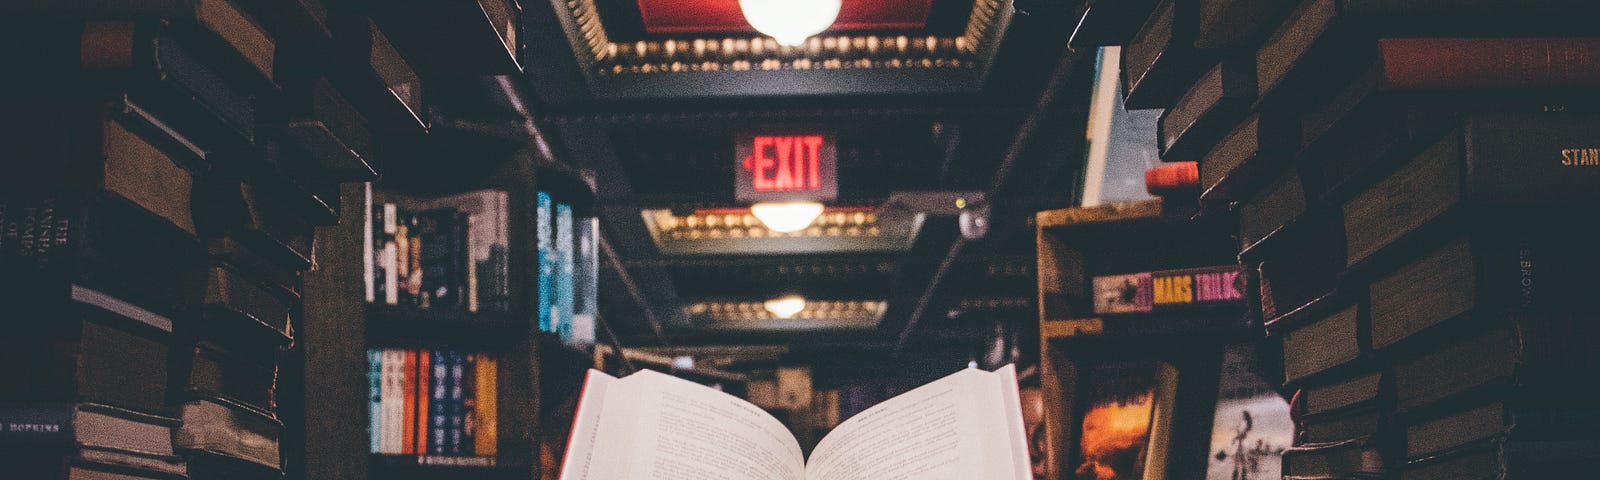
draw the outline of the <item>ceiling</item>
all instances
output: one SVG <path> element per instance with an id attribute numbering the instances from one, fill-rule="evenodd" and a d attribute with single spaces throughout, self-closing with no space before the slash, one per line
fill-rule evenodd
<path id="1" fill-rule="evenodd" d="M 1032 212 L 1069 206 L 1076 200 L 1092 58 L 1066 49 L 1073 25 L 1062 7 L 1021 13 L 1002 0 L 845 0 L 839 24 L 800 47 L 779 47 L 744 25 L 735 0 L 523 0 L 526 74 L 487 105 L 442 105 L 449 128 L 519 139 L 533 134 L 540 150 L 591 175 L 603 230 L 602 315 L 622 344 L 665 353 L 744 345 L 779 345 L 768 358 L 743 359 L 732 368 L 798 361 L 843 374 L 860 374 L 864 359 L 949 363 L 984 358 L 998 341 L 1033 347 L 1014 340 L 1036 326 Z M 819 226 L 811 236 L 747 238 L 743 215 L 748 205 L 735 200 L 735 136 L 741 131 L 778 125 L 822 128 L 837 134 L 838 198 L 828 204 L 838 224 Z M 967 192 L 990 207 L 991 229 L 982 239 L 964 240 L 954 214 L 919 214 L 907 205 L 885 206 L 891 197 L 909 192 Z M 813 305 L 799 320 L 766 319 L 759 303 L 783 295 L 802 295 Z M 509 109 L 524 112 L 530 121 L 517 125 L 469 120 Z"/>

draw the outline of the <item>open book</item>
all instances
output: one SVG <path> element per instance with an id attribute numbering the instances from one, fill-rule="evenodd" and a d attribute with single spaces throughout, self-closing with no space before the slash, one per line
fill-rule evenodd
<path id="1" fill-rule="evenodd" d="M 1024 480 L 1032 479 L 1014 368 L 1008 365 L 994 373 L 969 368 L 878 404 L 843 422 L 819 442 L 807 461 L 791 432 L 779 421 L 752 403 L 702 385 L 649 370 L 618 379 L 592 369 L 588 374 L 562 470 L 561 480 Z"/>

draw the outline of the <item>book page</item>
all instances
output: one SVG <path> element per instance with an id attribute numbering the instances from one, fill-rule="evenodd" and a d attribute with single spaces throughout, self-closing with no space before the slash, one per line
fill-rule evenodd
<path id="1" fill-rule="evenodd" d="M 803 480 L 805 476 L 802 451 L 793 436 L 783 424 L 759 408 L 743 400 L 708 387 L 645 369 L 613 384 L 608 389 L 594 448 L 605 453 L 606 461 L 595 461 L 585 477 L 562 477 L 570 480 L 591 479 L 595 480 L 636 479 L 663 480 Z"/>
<path id="2" fill-rule="evenodd" d="M 847 420 L 822 440 L 812 454 L 807 470 L 809 480 L 1025 480 L 1032 477 L 1022 436 L 1020 404 L 1015 393 L 1016 385 L 1014 371 L 1008 366 L 1000 372 L 990 373 L 975 369 L 964 370 L 881 403 Z"/>
<path id="3" fill-rule="evenodd" d="M 589 472 L 594 461 L 595 443 L 607 392 L 610 386 L 620 380 L 592 368 L 587 375 L 563 460 L 560 480 L 581 480 L 589 478 Z"/>

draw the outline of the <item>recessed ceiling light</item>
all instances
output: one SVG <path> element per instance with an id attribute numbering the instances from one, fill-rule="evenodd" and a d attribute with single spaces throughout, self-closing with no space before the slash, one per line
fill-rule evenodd
<path id="1" fill-rule="evenodd" d="M 811 202 L 790 202 L 786 203 L 757 203 L 751 207 L 751 213 L 769 229 L 778 232 L 797 232 L 810 226 L 823 211 L 824 207 L 821 203 Z"/>
<path id="2" fill-rule="evenodd" d="M 792 319 L 806 307 L 806 302 L 804 298 L 797 296 L 786 296 L 765 301 L 763 307 L 775 316 L 781 319 Z"/>

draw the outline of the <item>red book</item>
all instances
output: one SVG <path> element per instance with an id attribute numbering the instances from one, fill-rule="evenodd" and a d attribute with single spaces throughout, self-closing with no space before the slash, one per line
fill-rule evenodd
<path id="1" fill-rule="evenodd" d="M 416 430 L 417 426 L 416 403 L 416 387 L 418 378 L 417 361 L 417 352 L 413 350 L 406 350 L 403 367 L 405 372 L 404 387 L 404 401 L 403 405 L 404 417 L 402 431 L 402 454 L 409 455 L 416 455 Z"/>
<path id="2" fill-rule="evenodd" d="M 1198 163 L 1193 161 L 1186 162 L 1172 162 L 1146 171 L 1145 178 L 1147 191 L 1153 195 L 1162 195 L 1176 191 L 1197 189 L 1199 185 L 1199 178 Z"/>
<path id="3" fill-rule="evenodd" d="M 1391 90 L 1419 89 L 1442 90 L 1511 88 L 1580 88 L 1600 86 L 1600 37 L 1564 37 L 1560 38 L 1385 38 L 1378 41 L 1385 83 Z"/>
<path id="4" fill-rule="evenodd" d="M 426 453 L 429 428 L 427 428 L 429 407 L 431 376 L 430 355 L 427 350 L 415 351 L 417 370 L 417 382 L 409 388 L 415 396 L 412 415 L 414 454 L 421 456 Z"/>

